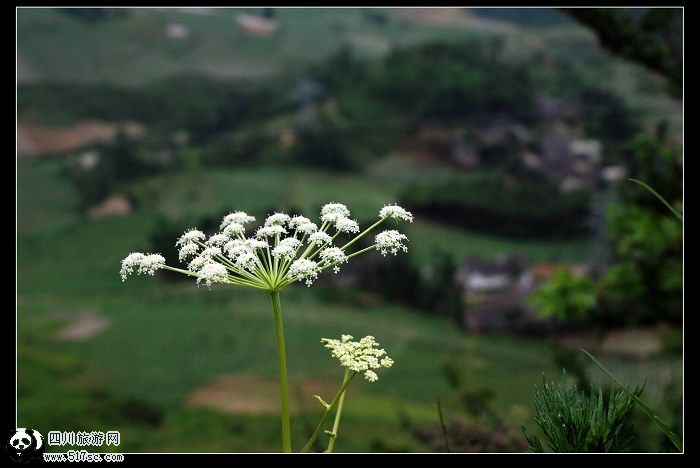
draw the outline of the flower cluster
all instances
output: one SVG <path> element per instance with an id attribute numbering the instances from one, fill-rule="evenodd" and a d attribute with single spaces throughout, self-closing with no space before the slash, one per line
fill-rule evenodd
<path id="1" fill-rule="evenodd" d="M 390 368 L 394 363 L 383 348 L 379 348 L 379 344 L 373 336 L 367 336 L 357 341 L 352 341 L 354 336 L 348 335 L 342 335 L 340 340 L 324 338 L 321 341 L 325 347 L 331 350 L 332 357 L 338 359 L 341 365 L 352 371 L 364 374 L 365 379 L 371 382 L 378 380 L 378 376 L 374 370 L 381 368 Z"/>
<path id="2" fill-rule="evenodd" d="M 379 211 L 379 220 L 362 232 L 358 223 L 344 204 L 334 202 L 323 206 L 320 213 L 320 226 L 302 215 L 291 216 L 285 213 L 277 212 L 267 217 L 262 226 L 251 232 L 250 237 L 246 236 L 247 226 L 256 219 L 243 211 L 236 211 L 225 216 L 220 225 L 220 231 L 208 237 L 201 230 L 189 229 L 176 242 L 180 261 L 187 263 L 186 270 L 166 265 L 164 258 L 158 254 L 133 253 L 123 260 L 120 273 L 123 280 L 130 274 L 153 274 L 161 268 L 195 277 L 198 284 L 227 283 L 273 291 L 300 280 L 310 286 L 322 271 L 330 269 L 337 273 L 342 265 L 354 256 L 376 249 L 383 255 L 406 252 L 407 248 L 403 242 L 408 238 L 395 230 L 386 230 L 376 235 L 372 246 L 350 253 L 350 249 L 356 241 L 387 220 L 413 221 L 413 214 L 396 205 L 386 205 Z M 355 234 L 354 238 L 342 243 L 337 241 L 346 236 Z"/>

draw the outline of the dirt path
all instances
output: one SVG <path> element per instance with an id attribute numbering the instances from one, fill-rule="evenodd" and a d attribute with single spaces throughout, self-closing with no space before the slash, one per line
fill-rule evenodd
<path id="1" fill-rule="evenodd" d="M 213 382 L 204 385 L 193 391 L 187 399 L 187 406 L 212 409 L 233 414 L 275 414 L 279 412 L 279 389 L 277 381 L 249 374 L 236 374 L 222 377 Z M 292 413 L 297 413 L 303 410 L 319 406 L 312 397 L 314 393 L 330 399 L 337 388 L 327 383 L 315 380 L 305 380 L 297 383 L 290 382 L 290 404 Z M 303 409 L 299 402 L 302 396 L 308 403 Z"/>
<path id="2" fill-rule="evenodd" d="M 97 314 L 90 310 L 86 310 L 79 313 L 73 321 L 55 335 L 57 340 L 64 341 L 84 341 L 100 333 L 110 326 L 111 322 L 108 318 Z"/>
<path id="3" fill-rule="evenodd" d="M 18 157 L 24 158 L 63 153 L 79 149 L 90 144 L 107 142 L 113 139 L 119 128 L 123 128 L 126 133 L 132 136 L 141 135 L 145 130 L 144 126 L 134 122 L 112 123 L 95 120 L 84 120 L 70 127 L 52 128 L 34 125 L 17 125 L 17 147 Z"/>

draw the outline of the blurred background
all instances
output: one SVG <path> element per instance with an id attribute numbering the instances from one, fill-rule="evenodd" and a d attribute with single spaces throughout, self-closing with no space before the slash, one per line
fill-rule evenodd
<path id="1" fill-rule="evenodd" d="M 647 382 L 642 396 L 677 433 L 682 432 L 682 226 L 659 201 L 626 178 L 642 179 L 682 211 L 682 11 L 678 9 L 439 9 L 19 8 L 18 13 L 17 83 L 19 425 L 41 431 L 120 430 L 122 452 L 278 451 L 279 425 L 273 323 L 267 296 L 254 291 L 215 287 L 210 291 L 167 274 L 120 282 L 119 261 L 131 251 L 157 251 L 176 264 L 175 240 L 188 226 L 213 231 L 227 212 L 241 209 L 261 218 L 277 209 L 317 217 L 322 203 L 344 202 L 363 225 L 386 203 L 397 202 L 416 214 L 416 222 L 403 228 L 410 240 L 408 254 L 388 259 L 365 255 L 311 287 L 293 287 L 283 293 L 291 382 L 295 449 L 312 430 L 320 412 L 312 393 L 331 398 L 343 374 L 320 344 L 320 337 L 375 335 L 397 362 L 377 383 L 352 386 L 336 451 L 443 451 L 435 402 L 439 396 L 454 434 L 453 448 L 463 451 L 527 451 L 520 424 L 537 435 L 532 394 L 543 378 L 559 380 L 564 368 L 571 383 L 609 387 L 610 382 L 578 349 L 593 351 L 624 383 Z M 670 451 L 669 442 L 640 414 L 634 414 L 635 451 Z"/>

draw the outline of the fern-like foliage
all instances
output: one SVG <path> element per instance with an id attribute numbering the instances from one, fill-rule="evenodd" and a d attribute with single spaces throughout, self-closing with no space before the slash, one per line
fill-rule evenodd
<path id="1" fill-rule="evenodd" d="M 605 397 L 602 389 L 591 386 L 589 395 L 578 389 L 575 385 L 569 386 L 566 382 L 566 373 L 564 373 L 561 383 L 547 382 L 543 376 L 543 389 L 536 388 L 534 394 L 536 415 L 535 421 L 545 434 L 547 444 L 552 451 L 584 453 L 595 452 L 623 452 L 629 450 L 632 437 L 632 432 L 629 418 L 636 402 L 626 392 L 611 390 Z M 538 437 L 529 434 L 523 425 L 523 431 L 532 451 L 537 452 L 545 452 L 545 447 Z M 643 385 L 636 387 L 633 393 L 639 397 L 643 389 Z"/>

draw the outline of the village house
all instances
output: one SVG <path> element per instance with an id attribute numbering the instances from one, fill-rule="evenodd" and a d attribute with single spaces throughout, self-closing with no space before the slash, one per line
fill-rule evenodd
<path id="1" fill-rule="evenodd" d="M 473 255 L 457 268 L 456 281 L 462 291 L 466 306 L 462 315 L 462 327 L 472 333 L 499 332 L 534 333 L 542 333 L 548 330 L 551 325 L 549 321 L 541 318 L 527 302 L 527 296 L 535 287 L 535 277 L 529 265 L 518 255 L 512 254 L 493 260 L 488 260 Z"/>

